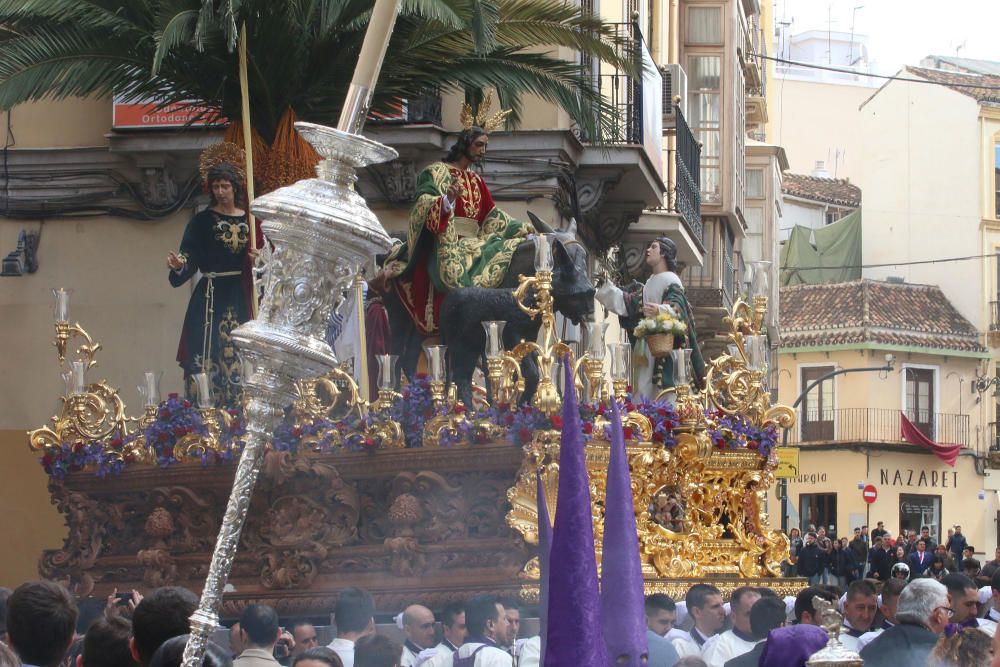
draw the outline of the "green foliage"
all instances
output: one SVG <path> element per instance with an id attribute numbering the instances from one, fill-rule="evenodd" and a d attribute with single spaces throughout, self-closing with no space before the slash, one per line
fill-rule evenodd
<path id="1" fill-rule="evenodd" d="M 356 63 L 374 0 L 31 0 L 0 0 L 0 109 L 39 99 L 120 95 L 130 99 L 154 98 L 162 104 L 202 102 L 210 112 L 236 120 L 240 115 L 237 43 L 241 27 L 247 29 L 249 90 L 253 125 L 270 142 L 282 113 L 291 106 L 302 120 L 335 125 Z M 600 96 L 592 79 L 575 63 L 576 53 L 584 53 L 632 73 L 638 68 L 625 57 L 611 26 L 560 0 L 404 0 L 376 88 L 373 110 L 389 110 L 397 100 L 438 92 L 496 88 L 503 104 L 516 110 L 509 122 L 516 124 L 524 95 L 532 94 L 561 106 L 590 137 L 614 123 L 614 112 Z"/>

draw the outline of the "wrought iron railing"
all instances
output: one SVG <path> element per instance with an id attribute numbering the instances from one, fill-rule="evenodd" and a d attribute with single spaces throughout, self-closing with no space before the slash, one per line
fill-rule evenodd
<path id="1" fill-rule="evenodd" d="M 598 131 L 603 135 L 599 138 L 605 143 L 641 145 L 643 141 L 643 87 L 641 74 L 633 77 L 615 67 L 608 72 L 608 65 L 602 63 L 598 77 L 599 89 L 602 96 L 618 112 L 613 128 L 599 127 Z M 638 23 L 634 22 L 612 24 L 620 39 L 620 52 L 641 67 L 642 59 L 643 38 Z"/>
<path id="2" fill-rule="evenodd" d="M 667 150 L 668 155 L 666 181 L 667 189 L 662 210 L 680 214 L 687 226 L 690 233 L 699 243 L 704 244 L 704 231 L 701 219 L 701 204 L 699 180 L 701 147 L 694 137 L 679 107 L 675 105 L 673 115 L 675 122 L 675 148 Z"/>
<path id="3" fill-rule="evenodd" d="M 991 332 L 1000 331 L 1000 301 L 991 301 L 990 303 L 991 315 L 989 327 Z"/>
<path id="4" fill-rule="evenodd" d="M 824 442 L 863 443 L 903 443 L 901 432 L 901 409 L 851 408 L 831 409 L 799 408 L 797 412 L 797 425 L 789 431 L 788 442 L 802 444 Z M 940 413 L 932 413 L 927 411 L 907 410 L 907 418 L 929 438 L 935 442 L 970 446 L 970 419 L 968 415 Z"/>

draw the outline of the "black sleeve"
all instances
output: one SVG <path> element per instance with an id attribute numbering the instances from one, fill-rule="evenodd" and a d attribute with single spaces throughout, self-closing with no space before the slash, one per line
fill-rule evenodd
<path id="1" fill-rule="evenodd" d="M 179 254 L 186 259 L 185 266 L 178 272 L 169 269 L 168 280 L 173 287 L 179 287 L 189 280 L 201 266 L 201 257 L 204 246 L 203 229 L 205 225 L 205 211 L 193 217 L 186 227 L 181 241 Z"/>

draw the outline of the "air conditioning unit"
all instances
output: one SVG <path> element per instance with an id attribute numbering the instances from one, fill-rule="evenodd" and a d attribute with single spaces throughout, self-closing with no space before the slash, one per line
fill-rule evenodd
<path id="1" fill-rule="evenodd" d="M 662 96 L 663 124 L 664 128 L 673 127 L 675 122 L 674 108 L 675 104 L 679 107 L 682 115 L 687 118 L 687 77 L 683 68 L 678 64 L 669 64 L 660 68 L 662 80 Z"/>

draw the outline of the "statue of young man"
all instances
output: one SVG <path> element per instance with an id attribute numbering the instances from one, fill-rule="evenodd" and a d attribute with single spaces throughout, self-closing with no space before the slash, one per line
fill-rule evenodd
<path id="1" fill-rule="evenodd" d="M 685 322 L 687 333 L 680 346 L 691 348 L 695 384 L 700 386 L 706 368 L 698 345 L 693 316 L 681 280 L 677 273 L 676 246 L 669 238 L 659 237 L 651 242 L 646 251 L 645 262 L 652 274 L 645 284 L 635 282 L 623 289 L 607 282 L 598 288 L 596 297 L 600 303 L 620 317 L 623 327 L 627 327 L 632 339 L 632 330 L 640 318 L 666 313 Z M 635 342 L 632 358 L 634 395 L 654 399 L 661 391 L 673 387 L 673 363 L 670 356 L 658 359 L 653 357 L 644 339 L 640 338 Z"/>
<path id="2" fill-rule="evenodd" d="M 448 290 L 464 287 L 496 287 L 503 279 L 515 249 L 534 229 L 530 224 L 518 221 L 496 207 L 489 190 L 481 176 L 470 168 L 485 157 L 489 140 L 486 130 L 476 125 L 462 131 L 444 160 L 430 165 L 422 171 L 417 180 L 416 201 L 410 212 L 408 236 L 405 244 L 396 249 L 386 262 L 384 275 L 391 280 L 401 301 L 420 333 L 425 337 L 437 334 L 441 304 Z"/>

